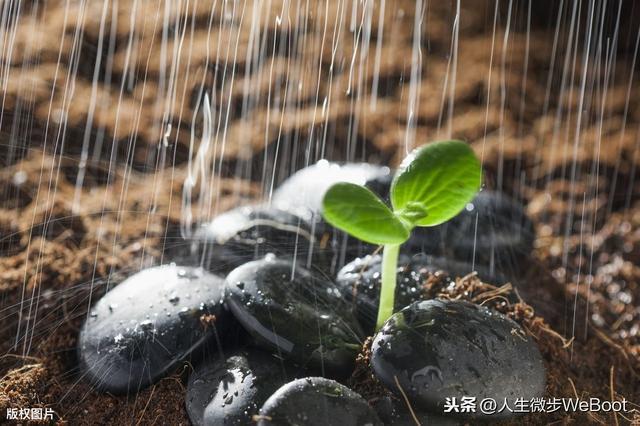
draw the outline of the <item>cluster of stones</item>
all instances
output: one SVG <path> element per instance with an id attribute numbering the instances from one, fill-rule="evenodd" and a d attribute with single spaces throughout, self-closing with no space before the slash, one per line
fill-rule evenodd
<path id="1" fill-rule="evenodd" d="M 343 384 L 353 371 L 355 360 L 366 337 L 372 335 L 379 298 L 381 260 L 375 249 L 329 226 L 319 214 L 323 194 L 334 182 L 345 181 L 366 185 L 383 197 L 387 197 L 391 180 L 390 169 L 363 164 L 340 165 L 321 162 L 295 174 L 277 189 L 269 205 L 245 206 L 218 216 L 196 232 L 187 256 L 181 256 L 182 265 L 170 264 L 145 269 L 129 277 L 95 303 L 79 335 L 78 352 L 82 376 L 103 391 L 130 395 L 162 378 L 187 359 L 196 367 L 188 379 L 186 408 L 193 425 L 335 425 L 415 424 L 414 415 L 422 422 L 457 423 L 455 418 L 443 417 L 445 398 L 492 398 L 499 401 L 540 396 L 544 392 L 545 374 L 541 356 L 535 344 L 519 325 L 498 312 L 466 302 L 424 298 L 423 286 L 425 275 L 443 269 L 453 276 L 463 276 L 475 269 L 485 281 L 502 282 L 516 278 L 521 260 L 531 251 L 533 229 L 518 204 L 497 193 L 481 192 L 455 220 L 435 228 L 418 228 L 404 246 L 397 273 L 396 312 L 374 336 L 369 364 L 373 375 L 386 387 L 388 404 L 371 404 Z"/>

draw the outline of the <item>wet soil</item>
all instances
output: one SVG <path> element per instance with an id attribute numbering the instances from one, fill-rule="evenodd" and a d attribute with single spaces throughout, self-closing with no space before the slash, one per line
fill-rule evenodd
<path id="1" fill-rule="evenodd" d="M 168 32 L 172 40 L 193 22 L 196 32 L 186 31 L 183 45 L 193 48 L 160 64 L 162 12 L 152 3 L 120 2 L 104 27 L 116 32 L 112 46 L 114 61 L 102 61 L 102 67 L 110 66 L 111 82 L 98 85 L 96 114 L 91 124 L 90 157 L 83 185 L 75 190 L 96 58 L 107 56 L 97 46 L 101 8 L 80 9 L 80 4 L 52 1 L 45 4 L 25 2 L 24 14 L 15 26 L 16 49 L 2 52 L 2 62 L 9 65 L 4 105 L 5 121 L 14 123 L 13 132 L 0 132 L 0 219 L 0 413 L 11 407 L 51 407 L 60 423 L 74 424 L 189 424 L 184 405 L 186 379 L 192 367 L 187 363 L 148 389 L 128 398 L 97 392 L 79 376 L 75 351 L 78 332 L 93 302 L 132 271 L 167 260 L 180 239 L 181 198 L 191 121 L 201 84 L 218 90 L 217 106 L 230 115 L 224 148 L 216 151 L 216 195 L 193 209 L 194 223 L 261 197 L 265 190 L 304 165 L 305 157 L 396 164 L 405 152 L 415 1 L 387 2 L 378 75 L 374 80 L 375 37 L 365 58 L 350 68 L 356 32 L 349 32 L 351 10 L 312 3 L 305 33 L 298 33 L 297 8 L 277 26 L 275 18 L 283 5 L 260 11 L 268 54 L 262 67 L 250 68 L 246 62 L 252 9 L 239 24 L 239 11 L 214 9 L 205 0 L 173 13 L 177 18 Z M 500 2 L 497 15 L 492 2 L 463 2 L 455 94 L 445 87 L 455 3 L 427 2 L 421 45 L 424 55 L 415 130 L 415 144 L 450 136 L 468 141 L 484 161 L 487 188 L 501 190 L 524 203 L 535 225 L 536 237 L 527 275 L 513 286 L 496 287 L 472 277 L 456 278 L 454 286 L 445 285 L 437 273 L 423 283 L 427 296 L 459 298 L 492 306 L 519 322 L 537 341 L 548 369 L 547 397 L 599 397 L 606 400 L 627 398 L 637 410 L 640 399 L 640 189 L 637 177 L 640 104 L 625 101 L 640 96 L 640 85 L 629 83 L 630 59 L 629 35 L 621 35 L 616 65 L 610 77 L 606 98 L 600 86 L 584 106 L 580 132 L 576 134 L 581 61 L 573 64 L 575 75 L 561 91 L 563 58 L 556 57 L 556 70 L 550 70 L 555 19 L 534 20 L 529 38 L 524 30 L 526 9 L 515 7 L 508 39 L 504 38 L 507 2 Z M 536 424 L 583 422 L 606 424 L 640 422 L 639 412 L 623 414 L 567 413 L 532 414 L 512 422 Z M 163 105 L 170 95 L 158 77 L 173 65 L 184 78 L 177 81 L 168 119 L 174 129 L 166 149 L 158 148 L 163 128 Z M 338 17 L 344 20 L 334 49 L 321 44 L 325 17 L 331 28 Z M 376 398 L 375 383 L 360 369 L 353 385 L 367 398 Z M 233 87 L 223 80 L 223 67 L 206 66 L 207 58 L 216 58 L 237 74 Z M 75 25 L 86 31 L 77 57 L 70 55 Z M 248 87 L 256 100 L 241 118 L 243 92 Z M 603 82 L 605 66 L 589 68 L 589 81 Z M 131 21 L 138 31 L 132 42 L 133 56 L 126 55 Z M 332 100 L 325 116 L 314 112 L 327 96 Z M 364 83 L 347 92 L 351 74 Z M 209 20 L 213 22 L 210 51 L 206 50 Z M 327 133 L 328 143 L 324 151 L 316 136 Z M 455 99 L 452 118 L 447 115 L 450 94 Z M 375 79 L 379 87 L 375 103 L 370 91 Z M 236 56 L 226 48 L 230 40 L 239 47 Z M 376 36 L 380 22 L 375 18 L 370 32 Z M 79 58 L 77 74 L 69 72 Z M 494 15 L 500 26 L 493 34 Z M 521 302 L 510 303 L 512 292 Z"/>

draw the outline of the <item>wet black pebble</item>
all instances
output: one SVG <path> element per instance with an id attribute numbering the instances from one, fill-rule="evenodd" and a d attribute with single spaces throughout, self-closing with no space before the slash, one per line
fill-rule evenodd
<path id="1" fill-rule="evenodd" d="M 543 395 L 545 387 L 545 371 L 540 352 L 531 337 L 527 335 L 519 325 L 502 314 L 477 305 L 461 301 L 429 300 L 414 303 L 392 316 L 375 337 L 372 346 L 371 366 L 375 374 L 386 387 L 401 397 L 396 380 L 416 408 L 442 414 L 446 397 L 455 397 L 459 402 L 463 396 L 476 398 L 477 403 L 486 398 L 492 398 L 500 404 L 506 399 L 513 408 L 516 398 L 529 399 Z M 508 416 L 510 411 L 504 410 L 501 415 Z"/>
<path id="2" fill-rule="evenodd" d="M 320 377 L 310 377 L 293 381 L 281 387 L 265 402 L 260 411 L 258 426 L 268 426 L 272 425 L 285 426 L 303 425 L 310 426 L 377 426 L 382 424 L 375 413 L 360 395 L 341 384 L 332 380 Z"/>
<path id="3" fill-rule="evenodd" d="M 305 366 L 312 366 L 324 375 L 342 377 L 350 373 L 361 342 L 362 334 L 355 318 L 351 313 L 340 292 L 332 282 L 299 266 L 295 267 L 288 261 L 268 257 L 262 260 L 250 262 L 232 271 L 226 279 L 228 305 L 236 318 L 259 342 L 280 355 L 291 358 Z"/>
<path id="4" fill-rule="evenodd" d="M 382 264 L 382 255 L 370 255 L 362 258 L 358 258 L 346 265 L 339 272 L 336 281 L 338 287 L 350 304 L 365 331 L 372 332 L 375 326 L 380 296 Z M 421 254 L 413 256 L 400 255 L 398 261 L 394 307 L 395 312 L 416 301 L 424 299 L 424 285 L 426 280 L 431 274 L 444 273 L 447 281 L 464 276 L 474 271 L 472 266 L 463 262 L 459 262 L 437 257 Z M 481 267 L 480 277 L 489 280 L 496 278 Z"/>
<path id="5" fill-rule="evenodd" d="M 309 219 L 313 216 L 320 216 L 323 197 L 327 190 L 336 183 L 343 182 L 348 182 L 360 185 L 368 185 L 375 192 L 382 196 L 388 193 L 388 186 L 390 182 L 391 172 L 388 167 L 373 165 L 365 163 L 350 163 L 342 164 L 329 162 L 325 160 L 320 161 L 295 173 L 282 183 L 274 192 L 272 199 L 273 204 L 282 209 L 295 212 Z"/>
<path id="6" fill-rule="evenodd" d="M 526 264 L 532 250 L 535 235 L 532 222 L 527 216 L 521 204 L 501 193 L 489 191 L 484 191 L 479 193 L 463 211 L 451 220 L 435 227 L 418 227 L 414 229 L 409 240 L 402 248 L 403 252 L 411 253 L 422 252 L 432 255 L 454 259 L 486 269 L 489 274 L 505 276 L 509 279 L 519 275 Z"/>
<path id="7" fill-rule="evenodd" d="M 333 275 L 345 264 L 354 258 L 375 252 L 376 246 L 362 242 L 342 231 L 335 229 L 324 220 L 321 213 L 322 200 L 327 190 L 336 183 L 347 182 L 366 186 L 383 198 L 388 198 L 388 191 L 392 176 L 389 168 L 365 163 L 332 163 L 322 159 L 317 163 L 295 173 L 279 186 L 273 195 L 272 201 L 275 206 L 294 213 L 304 218 L 313 224 L 317 234 L 326 247 L 330 248 L 332 256 L 329 270 Z"/>
<path id="8" fill-rule="evenodd" d="M 293 377 L 288 376 L 283 362 L 271 355 L 258 349 L 252 348 L 231 354 L 227 359 L 213 358 L 198 366 L 189 378 L 186 397 L 186 407 L 190 420 L 195 426 L 208 425 L 214 426 L 223 425 L 244 425 L 251 424 L 252 418 L 271 394 Z"/>
<path id="9" fill-rule="evenodd" d="M 93 307 L 79 335 L 78 350 L 81 374 L 102 390 L 114 393 L 125 393 L 134 392 L 154 382 L 172 370 L 179 362 L 208 341 L 216 340 L 216 333 L 221 332 L 229 318 L 222 305 L 224 280 L 220 277 L 206 272 L 200 268 L 165 265 L 142 270 L 124 281 L 101 298 Z"/>
<path id="10" fill-rule="evenodd" d="M 264 257 L 268 252 L 281 256 L 295 257 L 303 265 L 311 264 L 320 269 L 330 262 L 331 254 L 327 254 L 310 223 L 298 216 L 289 212 L 263 205 L 257 206 L 245 206 L 225 212 L 198 229 L 194 235 L 192 247 L 192 258 L 203 265 L 209 271 L 226 273 L 249 261 Z"/>

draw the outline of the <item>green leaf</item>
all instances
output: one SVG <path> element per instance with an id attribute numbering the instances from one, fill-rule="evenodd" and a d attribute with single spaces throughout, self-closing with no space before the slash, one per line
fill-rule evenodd
<path id="1" fill-rule="evenodd" d="M 349 183 L 337 183 L 328 190 L 323 199 L 323 216 L 331 225 L 344 231 L 363 241 L 375 244 L 401 244 L 409 238 L 409 231 L 398 217 L 375 194 L 365 187 Z"/>
<path id="2" fill-rule="evenodd" d="M 431 143 L 415 150 L 403 161 L 394 178 L 391 188 L 391 201 L 396 215 L 416 226 L 433 226 L 443 223 L 458 214 L 474 197 L 480 188 L 481 180 L 481 165 L 471 148 L 465 142 L 452 140 Z"/>

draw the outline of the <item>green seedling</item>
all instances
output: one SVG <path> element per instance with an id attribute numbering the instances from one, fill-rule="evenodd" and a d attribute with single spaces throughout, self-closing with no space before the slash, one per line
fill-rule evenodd
<path id="1" fill-rule="evenodd" d="M 415 150 L 406 157 L 395 174 L 390 190 L 391 208 L 376 195 L 364 186 L 348 183 L 337 183 L 328 190 L 323 199 L 323 216 L 332 225 L 365 242 L 383 245 L 382 282 L 376 329 L 380 328 L 393 313 L 397 265 L 400 245 L 408 239 L 413 228 L 418 226 L 427 227 L 439 225 L 455 216 L 474 198 L 481 185 L 481 164 L 467 143 L 459 141 L 441 141 L 428 144 Z"/>

